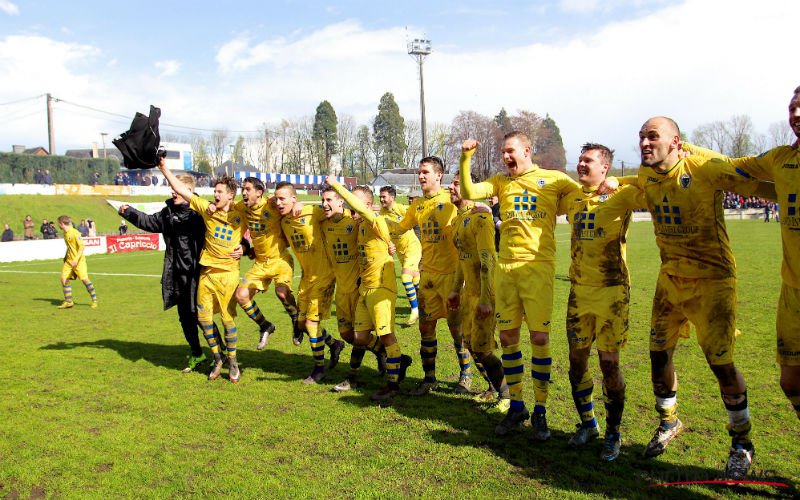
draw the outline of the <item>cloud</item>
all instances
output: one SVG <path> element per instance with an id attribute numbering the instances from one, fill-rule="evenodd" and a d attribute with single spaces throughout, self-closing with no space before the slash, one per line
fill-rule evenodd
<path id="1" fill-rule="evenodd" d="M 155 68 L 159 70 L 162 77 L 165 76 L 171 76 L 177 74 L 180 69 L 181 65 L 178 61 L 174 60 L 164 60 L 162 61 L 158 61 L 154 63 Z"/>
<path id="2" fill-rule="evenodd" d="M 0 10 L 9 15 L 19 15 L 19 9 L 17 5 L 13 3 L 8 0 L 0 0 Z"/>

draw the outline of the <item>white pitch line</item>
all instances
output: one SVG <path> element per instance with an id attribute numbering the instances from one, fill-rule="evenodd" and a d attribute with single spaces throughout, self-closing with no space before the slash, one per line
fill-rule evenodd
<path id="1" fill-rule="evenodd" d="M 112 276 L 118 276 L 141 277 L 157 277 L 159 278 L 163 275 L 147 274 L 141 274 L 119 273 L 108 273 L 92 272 L 91 275 Z M 10 270 L 0 269 L 0 273 L 30 274 L 51 274 L 60 275 L 60 272 L 48 271 L 32 271 Z"/>

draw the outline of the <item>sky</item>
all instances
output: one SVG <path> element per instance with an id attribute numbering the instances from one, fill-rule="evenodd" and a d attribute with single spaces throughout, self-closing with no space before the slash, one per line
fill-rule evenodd
<path id="1" fill-rule="evenodd" d="M 419 84 L 416 64 L 405 51 L 408 39 L 430 38 L 434 52 L 424 62 L 427 121 L 448 123 L 461 111 L 472 110 L 492 117 L 503 107 L 511 114 L 522 109 L 552 116 L 560 128 L 567 153 L 567 168 L 574 168 L 582 142 L 600 142 L 615 149 L 617 159 L 638 163 L 637 133 L 649 116 L 666 115 L 675 119 L 687 134 L 701 124 L 745 114 L 751 117 L 757 131 L 765 134 L 770 124 L 786 120 L 788 100 L 800 81 L 800 67 L 795 63 L 800 7 L 798 0 L 553 0 L 494 2 L 463 0 L 384 2 L 261 1 L 71 2 L 0 0 L 0 151 L 10 151 L 13 144 L 47 147 L 46 92 L 60 100 L 54 103 L 55 153 L 100 143 L 102 131 L 112 137 L 127 129 L 133 114 L 154 104 L 162 109 L 162 133 L 188 135 L 194 128 L 254 131 L 261 125 L 313 115 L 317 104 L 327 98 L 339 115 L 348 114 L 363 125 L 376 115 L 378 102 L 383 93 L 392 91 L 405 119 L 419 120 Z"/>

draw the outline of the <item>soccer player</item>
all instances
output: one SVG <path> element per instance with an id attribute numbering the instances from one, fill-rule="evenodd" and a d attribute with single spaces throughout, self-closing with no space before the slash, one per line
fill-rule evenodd
<path id="1" fill-rule="evenodd" d="M 588 367 L 592 345 L 596 341 L 601 371 L 603 375 L 603 393 L 605 397 L 606 421 L 605 437 L 600 456 L 603 461 L 613 461 L 619 456 L 621 441 L 620 428 L 625 401 L 625 382 L 620 367 L 620 351 L 627 344 L 629 318 L 630 282 L 626 259 L 626 239 L 633 209 L 646 208 L 642 192 L 637 186 L 627 185 L 609 194 L 599 194 L 598 189 L 613 162 L 613 151 L 601 144 L 587 143 L 582 146 L 577 166 L 578 178 L 582 188 L 563 198 L 559 212 L 568 214 L 568 220 L 571 225 L 571 246 L 570 287 L 566 323 L 567 339 L 569 347 L 569 376 L 574 403 L 581 421 L 568 443 L 575 448 L 580 447 L 600 435 L 593 407 L 593 379 Z"/>
<path id="2" fill-rule="evenodd" d="M 380 358 L 385 358 L 385 350 L 376 336 L 371 344 L 364 347 L 354 345 L 355 336 L 354 329 L 355 312 L 359 297 L 359 266 L 358 223 L 344 207 L 344 200 L 331 185 L 327 185 L 322 191 L 322 205 L 326 219 L 319 223 L 325 240 L 326 253 L 333 269 L 336 283 L 335 299 L 338 329 L 342 339 L 353 346 L 350 358 L 350 372 L 345 379 L 333 387 L 333 392 L 346 392 L 360 385 L 357 375 L 367 349 L 375 353 L 379 360 L 379 372 L 383 363 Z"/>
<path id="3" fill-rule="evenodd" d="M 476 366 L 489 383 L 490 388 L 484 396 L 475 399 L 480 402 L 492 402 L 498 396 L 494 408 L 502 413 L 509 411 L 510 397 L 501 362 L 494 353 L 496 347 L 494 305 L 495 300 L 494 283 L 494 273 L 497 258 L 494 246 L 494 225 L 491 213 L 473 213 L 474 203 L 461 197 L 460 190 L 460 180 L 455 178 L 449 188 L 451 202 L 459 209 L 453 224 L 454 229 L 453 240 L 459 255 L 459 264 L 456 269 L 451 292 L 448 297 L 448 307 L 452 310 L 458 310 L 462 325 L 464 344 L 475 360 Z"/>
<path id="4" fill-rule="evenodd" d="M 264 317 L 254 299 L 256 293 L 265 291 L 271 282 L 274 282 L 275 293 L 290 318 L 293 325 L 295 344 L 300 345 L 297 339 L 302 340 L 302 331 L 297 324 L 299 312 L 291 287 L 293 275 L 293 260 L 288 251 L 288 246 L 280 225 L 281 217 L 279 212 L 272 201 L 263 197 L 265 187 L 262 181 L 253 177 L 246 177 L 242 185 L 242 200 L 235 205 L 236 210 L 245 212 L 255 258 L 255 262 L 242 279 L 236 291 L 236 300 L 248 316 L 259 325 L 260 337 L 257 350 L 265 349 L 269 336 L 274 332 L 275 326 Z"/>
<path id="5" fill-rule="evenodd" d="M 239 260 L 232 257 L 231 253 L 240 243 L 247 220 L 245 212 L 234 207 L 234 199 L 237 189 L 236 181 L 232 177 L 223 176 L 216 181 L 214 192 L 214 203 L 216 210 L 213 214 L 209 214 L 207 209 L 211 203 L 195 194 L 167 168 L 163 157 L 158 167 L 175 193 L 185 200 L 189 200 L 189 207 L 200 214 L 205 224 L 205 240 L 200 259 L 202 269 L 198 284 L 197 297 L 198 320 L 214 357 L 214 366 L 208 377 L 212 381 L 220 377 L 223 361 L 219 346 L 214 335 L 213 314 L 218 309 L 225 331 L 226 350 L 229 367 L 229 378 L 232 383 L 238 382 L 241 374 L 237 361 L 236 352 L 238 336 L 234 319 L 236 315 L 236 304 L 234 297 L 239 281 Z"/>
<path id="6" fill-rule="evenodd" d="M 372 193 L 367 187 L 357 186 L 352 194 L 340 184 L 329 177 L 327 182 L 350 206 L 360 217 L 357 242 L 360 265 L 360 273 L 359 298 L 356 306 L 354 323 L 355 335 L 354 344 L 376 352 L 378 343 L 382 344 L 386 352 L 386 363 L 388 379 L 387 385 L 372 395 L 371 399 L 379 401 L 393 399 L 399 392 L 399 384 L 405 377 L 406 371 L 412 362 L 410 357 L 401 353 L 401 347 L 394 333 L 396 290 L 394 262 L 389 250 L 391 239 L 385 220 L 372 210 Z"/>
<path id="7" fill-rule="evenodd" d="M 164 208 L 156 214 L 146 214 L 126 204 L 120 205 L 119 214 L 136 227 L 152 233 L 162 233 L 166 245 L 162 277 L 162 291 L 164 310 L 177 306 L 179 320 L 186 340 L 190 347 L 188 362 L 182 373 L 190 373 L 207 358 L 201 348 L 198 333 L 198 320 L 196 302 L 198 282 L 201 270 L 200 257 L 205 239 L 205 224 L 201 216 L 189 208 L 189 202 L 173 191 L 172 198 L 167 200 Z M 193 191 L 195 184 L 194 177 L 188 174 L 180 174 L 176 176 L 188 189 Z M 235 260 L 242 256 L 242 247 L 237 247 L 231 255 Z M 218 343 L 222 340 L 215 324 L 214 331 Z"/>
<path id="8" fill-rule="evenodd" d="M 644 451 L 645 458 L 660 455 L 684 427 L 677 415 L 677 381 L 673 360 L 674 350 L 679 337 L 688 334 L 689 321 L 695 325 L 698 341 L 717 380 L 729 419 L 728 429 L 732 442 L 724 474 L 731 479 L 744 479 L 752 462 L 754 450 L 750 437 L 751 426 L 745 381 L 733 362 L 736 330 L 736 267 L 726 230 L 721 201 L 722 189 L 746 195 L 768 196 L 769 188 L 722 160 L 691 156 L 680 159 L 681 138 L 678 126 L 671 118 L 655 117 L 646 121 L 639 131 L 641 162 L 637 182 L 645 195 L 662 261 L 653 302 L 650 339 L 651 371 L 657 411 L 662 421 Z"/>
<path id="9" fill-rule="evenodd" d="M 421 270 L 419 299 L 421 344 L 420 353 L 425 377 L 409 394 L 415 396 L 427 395 L 436 385 L 436 362 L 437 350 L 436 325 L 438 320 L 446 317 L 449 330 L 452 336 L 460 368 L 459 381 L 455 392 L 468 393 L 471 386 L 471 356 L 464 345 L 457 313 L 448 310 L 446 302 L 458 262 L 458 252 L 452 241 L 453 223 L 457 210 L 451 202 L 448 191 L 441 186 L 441 180 L 444 174 L 444 165 L 439 157 L 431 156 L 422 159 L 419 164 L 418 177 L 423 195 L 413 201 L 399 225 L 400 231 L 409 231 L 415 226 L 420 227 L 423 265 Z"/>
<path id="10" fill-rule="evenodd" d="M 401 265 L 401 278 L 411 309 L 410 315 L 406 325 L 412 325 L 417 322 L 419 317 L 417 295 L 420 277 L 419 268 L 422 252 L 420 242 L 413 231 L 402 231 L 399 227 L 399 223 L 405 215 L 408 209 L 408 205 L 404 205 L 396 201 L 396 190 L 391 186 L 382 186 L 380 190 L 380 198 L 381 208 L 380 213 L 385 219 Z"/>
<path id="11" fill-rule="evenodd" d="M 501 156 L 507 168 L 507 174 L 498 174 L 481 183 L 473 184 L 470 173 L 470 162 L 479 142 L 470 139 L 463 142 L 460 171 L 461 193 L 465 199 L 482 199 L 498 195 L 502 220 L 498 268 L 495 274 L 496 314 L 503 351 L 502 362 L 511 397 L 510 410 L 496 428 L 497 435 L 506 435 L 530 416 L 523 401 L 522 380 L 524 368 L 520 343 L 520 328 L 524 315 L 529 330 L 532 347 L 532 371 L 535 399 L 534 413 L 531 418 L 535 440 L 546 441 L 550 436 L 546 418 L 546 403 L 548 395 L 552 362 L 549 335 L 552 312 L 556 246 L 554 236 L 557 210 L 560 198 L 578 189 L 578 185 L 562 172 L 543 169 L 531 161 L 531 140 L 523 132 L 513 131 L 505 135 Z"/>
<path id="12" fill-rule="evenodd" d="M 275 203 L 281 216 L 281 228 L 302 268 L 302 275 L 298 290 L 298 323 L 308 334 L 315 366 L 310 374 L 302 383 L 315 384 L 321 381 L 326 375 L 324 347 L 328 345 L 330 349 L 330 361 L 328 369 L 335 368 L 344 345 L 343 341 L 333 339 L 324 328 L 320 331 L 320 322 L 329 317 L 331 302 L 334 294 L 335 278 L 325 252 L 322 232 L 319 224 L 325 217 L 324 211 L 318 206 L 304 206 L 297 217 L 292 212 L 297 201 L 294 185 L 287 182 L 279 182 L 276 186 L 274 194 Z"/>
<path id="13" fill-rule="evenodd" d="M 63 215 L 57 218 L 58 224 L 64 234 L 64 239 L 67 249 L 64 259 L 61 274 L 61 281 L 64 297 L 64 302 L 57 308 L 62 309 L 72 308 L 74 305 L 70 281 L 76 278 L 80 279 L 85 286 L 91 298 L 91 309 L 97 308 L 97 295 L 93 284 L 90 280 L 88 275 L 86 259 L 84 253 L 84 245 L 80 233 L 74 228 L 70 216 Z"/>
<path id="14" fill-rule="evenodd" d="M 728 159 L 731 164 L 760 179 L 774 181 L 779 205 L 782 243 L 783 254 L 781 275 L 782 285 L 777 308 L 776 328 L 777 332 L 777 358 L 781 369 L 780 386 L 800 419 L 800 212 L 798 208 L 798 193 L 800 193 L 800 142 L 795 142 L 793 146 L 780 146 L 756 157 Z M 796 87 L 788 106 L 788 118 L 789 126 L 800 141 L 800 87 Z M 703 149 L 684 144 L 685 149 L 702 154 L 716 154 Z"/>

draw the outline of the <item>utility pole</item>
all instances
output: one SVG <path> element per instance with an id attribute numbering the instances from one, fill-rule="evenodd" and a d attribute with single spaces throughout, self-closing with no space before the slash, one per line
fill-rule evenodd
<path id="1" fill-rule="evenodd" d="M 103 159 L 107 159 L 106 139 L 107 133 L 103 132 L 100 133 L 100 134 L 102 138 L 103 150 Z"/>
<path id="2" fill-rule="evenodd" d="M 431 41 L 427 39 L 415 39 L 407 44 L 408 53 L 417 61 L 419 70 L 420 92 L 421 129 L 422 139 L 422 156 L 427 157 L 426 119 L 425 114 L 424 90 L 423 69 L 424 58 L 432 52 L 431 45 Z"/>
<path id="3" fill-rule="evenodd" d="M 49 141 L 49 151 L 50 155 L 55 155 L 55 133 L 53 123 L 53 115 L 52 102 L 56 99 L 53 99 L 50 93 L 46 93 L 47 113 L 47 121 Z"/>

